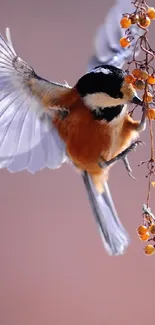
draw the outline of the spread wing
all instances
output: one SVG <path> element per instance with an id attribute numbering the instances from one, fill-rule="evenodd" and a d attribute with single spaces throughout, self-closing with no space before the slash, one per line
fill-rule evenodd
<path id="1" fill-rule="evenodd" d="M 12 44 L 9 29 L 6 30 L 7 41 L 0 35 L 0 168 L 8 167 L 6 168 L 12 172 L 17 172 L 25 169 L 33 173 L 46 167 L 53 168 L 58 168 L 62 163 L 66 161 L 65 149 L 65 145 L 59 136 L 51 121 L 51 118 L 48 113 L 49 98 L 53 99 L 52 100 L 62 92 L 68 91 L 69 86 L 63 85 L 45 80 L 39 77 L 30 66 L 19 57 L 16 54 Z M 57 110 L 60 107 L 49 107 Z"/>
<path id="2" fill-rule="evenodd" d="M 103 64 L 107 64 L 115 66 L 119 68 L 122 68 L 126 62 L 132 58 L 134 48 L 137 38 L 139 33 L 139 35 L 144 32 L 136 25 L 132 25 L 130 29 L 131 29 L 133 35 L 135 35 L 135 39 L 130 47 L 126 48 L 122 48 L 119 42 L 120 38 L 124 36 L 125 34 L 124 30 L 120 27 L 120 21 L 122 17 L 122 14 L 127 12 L 131 13 L 135 11 L 135 7 L 133 5 L 130 0 L 116 0 L 115 4 L 109 11 L 105 19 L 103 24 L 98 28 L 95 39 L 95 55 L 89 60 L 88 67 L 88 71 L 92 70 L 96 66 Z M 136 57 L 140 51 L 139 46 L 136 49 Z"/>

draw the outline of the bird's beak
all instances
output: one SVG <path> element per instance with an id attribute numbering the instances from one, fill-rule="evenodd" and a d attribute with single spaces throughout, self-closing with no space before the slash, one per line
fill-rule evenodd
<path id="1" fill-rule="evenodd" d="M 141 105 L 142 106 L 143 101 L 136 95 L 135 95 L 130 102 L 137 105 Z"/>

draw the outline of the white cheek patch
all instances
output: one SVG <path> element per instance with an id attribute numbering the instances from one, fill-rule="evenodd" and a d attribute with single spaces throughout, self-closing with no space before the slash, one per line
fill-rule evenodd
<path id="1" fill-rule="evenodd" d="M 100 93 L 89 94 L 84 97 L 85 104 L 90 107 L 91 110 L 94 110 L 98 107 L 102 107 L 102 108 L 106 107 L 110 107 L 115 106 L 122 105 L 126 103 L 126 99 L 117 98 L 113 98 L 107 94 L 102 92 Z"/>

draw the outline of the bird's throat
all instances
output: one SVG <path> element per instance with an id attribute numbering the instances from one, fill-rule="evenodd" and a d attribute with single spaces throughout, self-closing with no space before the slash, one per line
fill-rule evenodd
<path id="1" fill-rule="evenodd" d="M 118 117 L 121 113 L 123 109 L 124 105 L 117 105 L 119 106 L 107 107 L 103 107 L 105 108 L 99 107 L 96 109 L 92 111 L 92 113 L 94 117 L 95 120 L 104 120 L 108 123 L 112 121 L 113 119 Z"/>

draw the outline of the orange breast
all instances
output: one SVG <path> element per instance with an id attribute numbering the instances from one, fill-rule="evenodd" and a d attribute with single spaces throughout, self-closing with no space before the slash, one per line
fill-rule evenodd
<path id="1" fill-rule="evenodd" d="M 69 115 L 64 120 L 60 120 L 57 114 L 54 120 L 54 123 L 57 128 L 60 135 L 66 143 L 67 152 L 77 167 L 91 171 L 96 170 L 101 173 L 101 169 L 98 165 L 98 161 L 103 148 L 105 153 L 109 148 L 111 139 L 110 133 L 110 129 L 108 125 L 101 125 L 100 121 L 95 121 L 91 112 L 88 108 L 84 106 L 82 102 L 79 99 L 74 105 Z"/>

